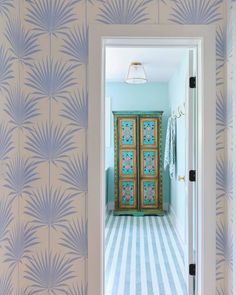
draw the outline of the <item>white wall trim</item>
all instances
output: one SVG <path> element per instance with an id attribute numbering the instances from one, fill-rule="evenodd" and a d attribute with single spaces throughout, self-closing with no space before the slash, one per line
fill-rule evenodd
<path id="1" fill-rule="evenodd" d="M 175 231 L 181 242 L 185 250 L 186 243 L 185 234 L 182 229 L 181 231 L 181 226 L 177 217 L 174 211 L 172 206 L 170 205 L 169 215 L 171 220 L 171 222 Z"/>
<path id="2" fill-rule="evenodd" d="M 197 229 L 198 237 L 197 286 L 197 295 L 215 294 L 216 285 L 215 273 L 216 259 L 215 251 L 216 235 L 216 212 L 215 207 L 216 185 L 216 147 L 215 130 L 216 126 L 215 111 L 216 107 L 215 58 L 215 26 L 171 25 L 96 25 L 89 26 L 89 109 L 88 142 L 88 295 L 104 295 L 104 287 L 103 269 L 104 261 L 104 214 L 105 208 L 103 197 L 105 192 L 104 187 L 104 148 L 105 144 L 104 133 L 104 56 L 104 43 L 111 41 L 121 43 L 125 37 L 128 41 L 137 39 L 154 40 L 161 45 L 169 43 L 173 46 L 186 46 L 197 45 L 200 53 L 199 58 L 199 69 L 202 79 L 198 81 L 199 90 L 198 117 L 198 170 L 197 177 L 198 199 L 198 220 Z"/>
<path id="3" fill-rule="evenodd" d="M 170 206 L 169 202 L 164 202 L 163 205 L 163 210 L 167 212 L 169 212 L 170 208 Z"/>
<path id="4" fill-rule="evenodd" d="M 108 202 L 107 206 L 107 210 L 110 211 L 112 211 L 114 208 L 114 201 L 109 201 L 111 202 Z"/>

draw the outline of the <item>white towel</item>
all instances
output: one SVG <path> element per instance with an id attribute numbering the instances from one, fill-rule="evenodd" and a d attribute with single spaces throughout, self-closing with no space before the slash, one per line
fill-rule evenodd
<path id="1" fill-rule="evenodd" d="M 173 178 L 175 174 L 176 154 L 176 119 L 172 117 L 171 116 L 168 120 L 166 138 L 165 148 L 164 159 L 164 168 L 166 171 L 168 164 L 169 166 L 169 172 L 170 178 Z"/>

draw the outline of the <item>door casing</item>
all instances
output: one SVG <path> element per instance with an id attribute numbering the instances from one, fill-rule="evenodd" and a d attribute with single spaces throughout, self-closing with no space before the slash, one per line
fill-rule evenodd
<path id="1" fill-rule="evenodd" d="M 216 189 L 216 140 L 215 136 L 216 124 L 215 114 L 216 104 L 215 39 L 215 27 L 210 25 L 129 25 L 89 25 L 89 92 L 88 135 L 88 260 L 88 295 L 104 295 L 104 222 L 105 204 L 104 200 L 105 190 L 104 156 L 105 146 L 105 95 L 104 91 L 105 87 L 105 61 L 104 56 L 105 46 L 149 46 L 170 46 L 191 48 L 196 47 L 198 52 L 197 101 L 197 190 L 198 194 L 197 207 L 197 276 L 196 295 L 206 295 L 215 293 L 216 273 L 216 207 L 215 203 Z"/>

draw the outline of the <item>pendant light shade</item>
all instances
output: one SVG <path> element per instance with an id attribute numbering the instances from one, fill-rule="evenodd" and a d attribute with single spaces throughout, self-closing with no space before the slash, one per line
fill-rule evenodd
<path id="1" fill-rule="evenodd" d="M 127 78 L 125 81 L 130 84 L 143 84 L 147 82 L 147 80 L 143 65 L 139 62 L 132 62 L 129 67 Z"/>

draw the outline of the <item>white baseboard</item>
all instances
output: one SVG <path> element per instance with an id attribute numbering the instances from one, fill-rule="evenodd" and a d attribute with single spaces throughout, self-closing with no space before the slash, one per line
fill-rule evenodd
<path id="1" fill-rule="evenodd" d="M 114 203 L 115 202 L 112 201 L 108 202 L 107 206 L 107 210 L 111 211 L 114 210 Z M 169 203 L 167 202 L 165 203 L 163 203 L 163 210 L 167 212 L 169 211 Z"/>
<path id="2" fill-rule="evenodd" d="M 181 231 L 181 227 L 178 219 L 171 205 L 170 206 L 169 214 L 171 221 L 171 222 L 173 226 L 178 237 L 179 237 L 181 242 L 184 245 L 184 249 L 186 245 L 185 236 L 182 230 Z"/>
<path id="3" fill-rule="evenodd" d="M 164 202 L 163 205 L 163 210 L 167 212 L 169 212 L 169 203 L 168 202 Z"/>
<path id="4" fill-rule="evenodd" d="M 107 210 L 111 211 L 114 210 L 114 203 L 115 202 L 112 201 L 108 202 L 107 206 Z M 165 202 L 167 203 L 163 203 L 163 210 L 167 212 L 169 211 L 169 203 Z"/>
<path id="5" fill-rule="evenodd" d="M 111 201 L 109 203 L 108 201 L 107 208 L 108 211 L 113 211 L 114 209 L 114 203 L 115 202 Z"/>

